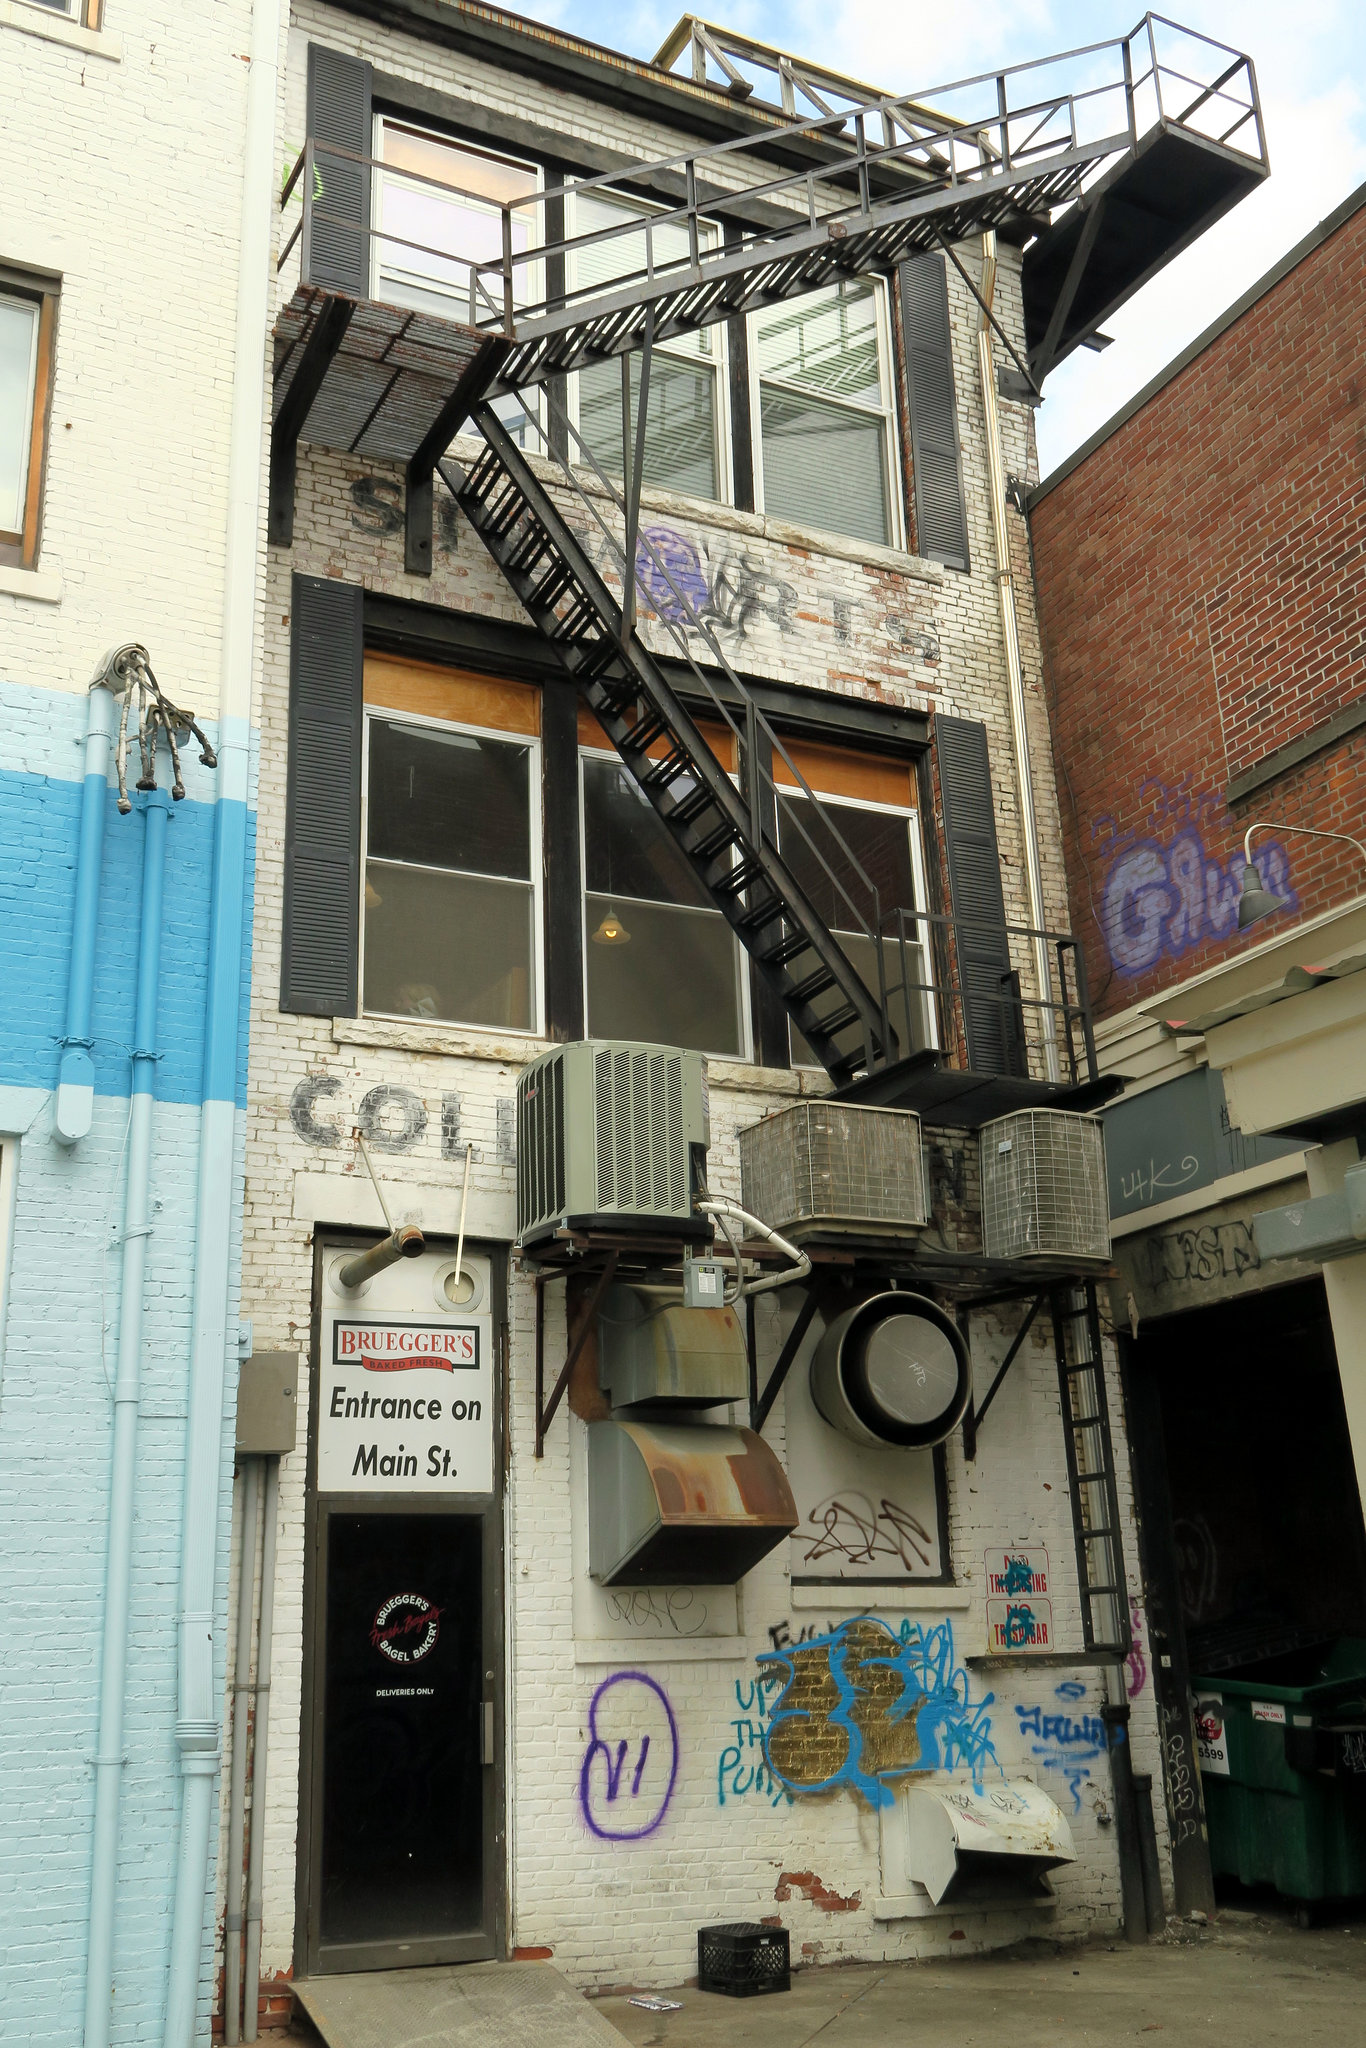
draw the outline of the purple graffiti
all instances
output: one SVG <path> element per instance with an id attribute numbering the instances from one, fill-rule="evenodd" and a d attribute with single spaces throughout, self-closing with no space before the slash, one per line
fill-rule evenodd
<path id="1" fill-rule="evenodd" d="M 625 1670 L 613 1673 L 597 1687 L 589 1707 L 588 1740 L 579 1775 L 579 1803 L 586 1826 L 597 1838 L 610 1841 L 636 1841 L 655 1833 L 668 1811 L 680 1766 L 677 1723 L 668 1697 L 657 1681 L 641 1671 Z M 613 1736 L 609 1727 L 617 1716 L 617 1726 L 626 1725 L 630 1734 Z M 649 1720 L 655 1721 L 653 1749 L 650 1731 L 639 1724 Z M 667 1770 L 660 1759 L 667 1753 Z"/>
<path id="2" fill-rule="evenodd" d="M 1188 824 L 1165 844 L 1149 838 L 1126 844 L 1107 870 L 1103 887 L 1102 924 L 1112 964 L 1121 975 L 1138 975 L 1151 969 L 1163 955 L 1175 959 L 1206 942 L 1226 939 L 1235 933 L 1244 859 L 1240 849 L 1224 862 L 1210 854 L 1197 827 Z M 1264 887 L 1291 912 L 1298 907 L 1285 848 L 1276 841 L 1259 843 L 1256 858 Z"/>
<path id="3" fill-rule="evenodd" d="M 656 524 L 643 527 L 636 562 L 638 581 L 656 615 L 663 620 L 684 620 L 689 609 L 701 618 L 710 608 L 711 594 L 697 547 L 685 536 L 668 525 Z"/>

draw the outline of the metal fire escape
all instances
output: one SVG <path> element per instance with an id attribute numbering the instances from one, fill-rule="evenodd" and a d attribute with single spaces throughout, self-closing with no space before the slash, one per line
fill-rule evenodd
<path id="1" fill-rule="evenodd" d="M 761 49 L 689 19 L 655 60 L 664 69 L 688 48 L 694 83 L 745 107 L 744 132 L 731 139 L 501 204 L 496 258 L 411 245 L 376 225 L 371 186 L 384 167 L 363 153 L 312 134 L 283 189 L 284 209 L 299 208 L 279 261 L 298 276 L 278 319 L 270 537 L 289 541 L 299 440 L 405 465 L 407 568 L 430 572 L 434 480 L 439 474 L 662 822 L 837 1086 L 926 1059 L 902 1042 L 913 1001 L 938 1002 L 943 986 L 929 962 L 953 946 L 927 915 L 889 911 L 671 570 L 638 526 L 651 357 L 656 344 L 844 280 L 883 271 L 916 251 L 943 250 L 960 268 L 954 246 L 995 228 L 1023 241 L 1027 360 L 992 322 L 1020 377 L 1031 387 L 1154 271 L 1266 174 L 1256 82 L 1248 58 L 1147 16 L 1130 37 L 910 97 L 877 96 L 785 60 L 775 109 L 742 92 L 738 56 Z M 565 375 L 613 359 L 623 363 L 623 479 L 608 478 L 575 431 L 563 398 Z M 383 303 L 374 288 L 380 246 L 413 248 L 452 275 L 448 316 Z M 1059 982 L 1033 999 L 1035 1033 L 1061 1038 L 1070 1082 L 1093 1072 L 1083 987 L 1067 979 L 1066 940 L 1057 943 Z M 692 695 L 731 727 L 743 772 L 733 780 L 635 625 L 643 603 L 693 673 Z M 871 944 L 875 987 L 858 971 L 794 872 L 790 850 L 800 843 L 840 903 L 840 928 Z M 623 208 L 620 223 L 567 235 L 565 204 L 588 196 Z M 484 444 L 472 460 L 450 459 L 451 441 L 471 423 Z M 506 418 L 517 401 L 540 459 L 528 456 Z M 1020 1100 L 1046 1100 L 1056 1088 L 1026 1081 Z M 790 790 L 763 763 L 774 756 L 789 770 Z M 631 400 L 630 357 L 639 357 L 638 398 Z"/>

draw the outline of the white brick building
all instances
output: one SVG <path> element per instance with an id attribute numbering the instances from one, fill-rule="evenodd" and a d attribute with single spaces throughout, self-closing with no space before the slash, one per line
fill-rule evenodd
<path id="1" fill-rule="evenodd" d="M 277 431 L 276 496 L 267 588 L 242 1298 L 257 1350 L 297 1352 L 300 1444 L 280 1467 L 268 1788 L 263 1814 L 262 2014 L 284 2012 L 288 1977 L 495 1955 L 550 1955 L 580 1985 L 677 1983 L 694 1970 L 700 1925 L 778 1918 L 799 1961 L 903 1957 L 992 1947 L 1041 1926 L 1072 1936 L 1121 1919 L 1120 1801 L 1101 1708 L 1137 1769 L 1161 1775 L 1136 1579 L 1117 1603 L 1137 1631 L 1126 1663 L 1087 1653 L 1057 1362 L 1046 1313 L 1032 1326 L 977 1442 L 899 1454 L 919 1540 L 896 1539 L 883 1496 L 860 1548 L 818 1495 L 835 1434 L 810 1405 L 804 1350 L 763 1430 L 792 1479 L 801 1526 L 732 1585 L 610 1587 L 589 1574 L 588 1432 L 608 1411 L 585 1356 L 537 1456 L 535 1264 L 516 1255 L 516 1084 L 531 1058 L 582 1036 L 690 1043 L 709 1056 L 712 1194 L 740 1196 L 738 1132 L 829 1082 L 791 1057 L 787 1024 L 705 897 L 642 880 L 663 827 L 612 811 L 629 779 L 470 521 L 437 480 L 432 534 L 415 500 L 407 376 L 468 307 L 469 268 L 432 258 L 432 236 L 505 200 L 524 299 L 574 289 L 569 256 L 535 252 L 604 219 L 543 194 L 597 176 L 623 218 L 678 194 L 641 163 L 782 125 L 724 92 L 485 11 L 306 4 L 293 9 L 280 118 L 287 166 L 313 141 L 280 229 L 287 243 L 306 189 L 354 282 L 319 289 L 304 237 L 287 248 L 277 303 Z M 972 919 L 937 765 L 951 728 L 984 733 L 997 925 L 1029 926 L 1031 897 L 999 593 L 979 344 L 983 243 L 971 238 L 935 269 L 942 325 L 911 337 L 952 375 L 950 530 L 929 496 L 931 393 L 905 366 L 910 300 L 894 262 L 850 285 L 838 331 L 740 317 L 658 348 L 640 505 L 642 638 L 733 770 L 732 744 L 679 640 L 714 681 L 725 663 L 861 846 L 897 847 L 887 883 L 901 909 Z M 406 1488 L 357 1456 L 344 1486 L 329 1423 L 361 1381 L 336 1379 L 344 1323 L 443 1329 L 468 1163 L 467 1243 L 492 1351 L 494 1491 Z M 1076 1847 L 1044 1904 L 955 1895 L 936 1908 L 902 1842 L 907 1792 L 1028 1780 L 1056 1800 Z M 915 1744 L 858 1770 L 852 1740 L 832 1788 L 773 1761 L 774 1677 L 834 1668 L 866 1614 L 912 1699 L 936 1702 Z M 905 1251 L 882 1266 L 957 1308 L 981 1404 L 1041 1283 L 982 1262 L 975 1130 L 926 1102 L 936 1244 L 956 1271 Z M 558 383 L 521 438 L 528 472 L 620 603 L 619 518 L 602 485 L 568 478 L 556 405 L 621 468 L 621 411 L 596 362 Z M 1061 934 L 1068 920 L 1023 521 L 1003 511 L 1014 575 L 1043 922 Z M 1049 1653 L 989 1656 L 988 1572 L 1025 1551 L 1047 1551 Z M 421 1226 L 426 1254 L 348 1292 L 337 1268 L 387 1228 L 355 1131 L 363 1133 L 393 1223 Z M 1063 1041 L 1061 1012 L 1032 1010 L 1006 1105 L 1052 1100 L 1043 1040 Z M 1020 229 L 1001 234 L 995 312 L 1016 350 L 1025 342 Z M 1030 411 L 1003 395 L 998 417 L 1005 475 L 1034 477 Z M 395 1687 L 393 1614 L 447 1675 Z M 434 1748 L 418 1702 L 464 1684 L 454 1748 Z M 716 208 L 747 234 L 742 161 L 709 163 Z M 754 1310 L 761 1380 L 802 1297 Z M 546 1388 L 567 1356 L 562 1287 L 546 1285 Z M 483 1852 L 443 1863 L 429 1826 L 460 1812 Z M 941 997 L 942 1067 L 972 1067 L 960 1008 Z M 501 799 L 442 765 L 473 752 L 503 775 Z M 791 452 L 802 427 L 825 447 L 842 486 Z M 1120 1544 L 1133 1560 L 1127 1460 L 1116 1459 Z M 1020 937 L 1007 958 L 1029 1009 L 1036 955 Z M 324 337 L 335 302 L 409 311 L 349 314 L 350 335 Z M 594 952 L 606 932 L 636 923 L 621 953 Z M 465 434 L 451 453 L 472 468 L 482 444 Z M 866 1730 L 870 1760 L 897 1716 Z M 448 1646 L 475 1613 L 483 1635 Z"/>

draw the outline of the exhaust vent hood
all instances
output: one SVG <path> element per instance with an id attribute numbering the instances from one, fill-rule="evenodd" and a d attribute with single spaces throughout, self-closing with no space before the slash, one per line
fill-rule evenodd
<path id="1" fill-rule="evenodd" d="M 590 1574 L 603 1585 L 735 1584 L 759 1560 L 797 1527 L 798 1515 L 786 1475 L 772 1449 L 752 1430 L 720 1425 L 612 1420 L 588 1426 L 589 1530 Z"/>
<path id="2" fill-rule="evenodd" d="M 969 1782 L 903 1787 L 885 1819 L 882 1844 L 884 1891 L 920 1889 L 934 1905 L 957 1906 L 960 1910 L 1051 1902 L 1053 1894 L 1045 1873 L 1076 1859 L 1069 1823 L 1050 1796 L 1027 1779 L 999 1780 L 976 1787 Z"/>

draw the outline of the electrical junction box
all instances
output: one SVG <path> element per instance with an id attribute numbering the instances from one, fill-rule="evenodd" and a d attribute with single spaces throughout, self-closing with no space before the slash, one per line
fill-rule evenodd
<path id="1" fill-rule="evenodd" d="M 254 1354 L 242 1362 L 239 1377 L 236 1424 L 236 1451 L 239 1456 L 280 1456 L 292 1453 L 296 1447 L 298 1354 L 290 1350 Z"/>
<path id="2" fill-rule="evenodd" d="M 725 1301 L 725 1269 L 719 1261 L 685 1256 L 683 1271 L 683 1303 L 686 1308 L 706 1308 L 723 1306 Z"/>
<path id="3" fill-rule="evenodd" d="M 743 1329 L 734 1307 L 722 1305 L 703 1308 L 685 1306 L 677 1286 L 630 1283 L 609 1288 L 599 1312 L 598 1335 L 599 1380 L 615 1408 L 668 1410 L 705 1408 L 748 1398 L 748 1362 Z"/>
<path id="4" fill-rule="evenodd" d="M 705 1063 L 700 1053 L 638 1042 L 586 1040 L 547 1052 L 524 1069 L 517 1086 L 517 1240 L 523 1247 L 564 1228 L 618 1228 L 624 1220 L 663 1227 L 671 1235 L 710 1240 L 712 1224 L 694 1210 L 694 1192 L 701 1180 L 709 1137 Z"/>

